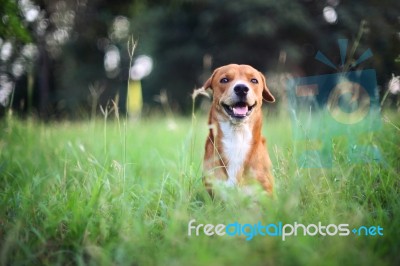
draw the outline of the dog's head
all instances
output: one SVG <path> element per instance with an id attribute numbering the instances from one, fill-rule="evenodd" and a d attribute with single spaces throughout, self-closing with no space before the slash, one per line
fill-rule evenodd
<path id="1" fill-rule="evenodd" d="M 234 123 L 239 123 L 247 120 L 255 111 L 261 109 L 262 101 L 273 102 L 276 100 L 267 87 L 264 75 L 249 65 L 243 65 L 231 64 L 217 68 L 203 86 L 203 89 L 211 89 L 213 92 L 213 105 L 218 112 Z"/>

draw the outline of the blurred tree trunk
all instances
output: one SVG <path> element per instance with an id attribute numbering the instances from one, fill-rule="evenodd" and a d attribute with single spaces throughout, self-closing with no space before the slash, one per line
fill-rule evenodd
<path id="1" fill-rule="evenodd" d="M 49 115 L 48 110 L 49 112 L 49 107 L 50 81 L 51 74 L 52 69 L 50 68 L 50 64 L 51 60 L 49 55 L 46 49 L 44 41 L 40 41 L 39 45 L 38 76 L 38 84 L 37 82 L 38 88 L 38 111 L 39 117 L 43 119 L 47 119 Z"/>

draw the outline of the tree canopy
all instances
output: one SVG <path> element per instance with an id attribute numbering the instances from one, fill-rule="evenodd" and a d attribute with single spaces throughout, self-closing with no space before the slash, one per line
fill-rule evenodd
<path id="1" fill-rule="evenodd" d="M 399 72 L 399 64 L 394 61 L 400 53 L 399 36 L 400 3 L 394 0 L 382 1 L 369 0 L 343 1 L 338 0 L 318 1 L 314 0 L 282 1 L 251 0 L 247 1 L 210 0 L 196 1 L 153 1 L 57 0 L 53 1 L 43 0 L 0 0 L 1 21 L 0 26 L 1 76 L 0 85 L 3 92 L 6 85 L 15 83 L 14 109 L 24 112 L 31 110 L 44 117 L 72 117 L 85 113 L 93 102 L 93 92 L 100 94 L 99 102 L 104 105 L 118 94 L 125 95 L 130 60 L 126 44 L 132 36 L 139 43 L 132 60 L 143 54 L 153 58 L 154 66 L 152 72 L 142 80 L 144 100 L 147 106 L 157 105 L 153 98 L 162 90 L 166 91 L 174 109 L 184 111 L 191 107 L 190 94 L 195 87 L 199 87 L 213 68 L 229 63 L 249 63 L 265 73 L 289 73 L 293 75 L 314 75 L 333 71 L 313 58 L 320 49 L 334 62 L 340 64 L 337 39 L 348 39 L 351 44 L 356 38 L 363 20 L 362 37 L 354 55 L 355 59 L 369 47 L 375 56 L 363 66 L 377 69 L 378 84 L 383 88 L 392 74 Z M 276 91 L 284 88 L 271 88 Z"/>

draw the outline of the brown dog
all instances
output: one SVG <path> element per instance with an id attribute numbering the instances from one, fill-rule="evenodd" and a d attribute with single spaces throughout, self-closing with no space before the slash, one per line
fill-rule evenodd
<path id="1" fill-rule="evenodd" d="M 203 86 L 204 90 L 209 89 L 213 90 L 213 101 L 209 116 L 209 134 L 206 142 L 203 166 L 205 186 L 212 196 L 212 183 L 217 180 L 222 180 L 229 186 L 248 184 L 253 180 L 257 180 L 267 192 L 271 193 L 273 189 L 273 177 L 271 173 L 271 161 L 265 145 L 265 139 L 261 136 L 262 120 L 262 114 L 261 110 L 262 100 L 269 102 L 275 102 L 274 98 L 266 86 L 265 77 L 259 71 L 248 65 L 229 64 L 216 69 Z"/>

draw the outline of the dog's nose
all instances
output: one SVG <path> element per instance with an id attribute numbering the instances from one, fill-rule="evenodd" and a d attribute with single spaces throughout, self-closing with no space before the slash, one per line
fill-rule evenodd
<path id="1" fill-rule="evenodd" d="M 237 96 L 242 97 L 246 96 L 249 90 L 249 88 L 247 86 L 242 84 L 239 84 L 234 87 L 234 91 Z"/>

